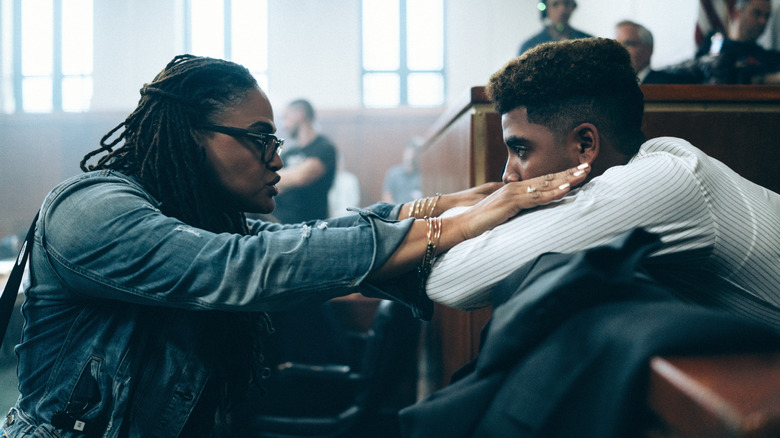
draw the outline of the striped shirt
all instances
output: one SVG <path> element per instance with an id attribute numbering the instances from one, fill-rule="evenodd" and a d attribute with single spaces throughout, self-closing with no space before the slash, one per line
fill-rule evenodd
<path id="1" fill-rule="evenodd" d="M 780 195 L 746 180 L 723 164 L 681 139 L 666 137 L 647 141 L 626 165 L 612 167 L 555 203 L 527 211 L 490 231 L 460 244 L 438 257 L 427 283 L 427 295 L 435 302 L 464 310 L 471 310 L 489 305 L 491 288 L 525 263 L 546 252 L 572 253 L 604 244 L 626 231 L 640 226 L 661 236 L 662 247 L 651 255 L 646 265 L 661 282 L 672 287 L 685 299 L 734 311 L 780 328 Z M 458 212 L 454 208 L 447 215 Z"/>

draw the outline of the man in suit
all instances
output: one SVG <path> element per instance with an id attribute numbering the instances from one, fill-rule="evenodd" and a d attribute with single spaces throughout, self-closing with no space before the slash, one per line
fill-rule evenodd
<path id="1" fill-rule="evenodd" d="M 637 73 L 640 84 L 667 84 L 694 83 L 698 82 L 695 77 L 682 74 L 677 74 L 661 70 L 655 70 L 651 69 L 651 60 L 654 46 L 652 33 L 645 26 L 629 20 L 623 20 L 616 25 L 615 39 L 623 45 L 629 53 L 631 58 L 631 63 Z"/>

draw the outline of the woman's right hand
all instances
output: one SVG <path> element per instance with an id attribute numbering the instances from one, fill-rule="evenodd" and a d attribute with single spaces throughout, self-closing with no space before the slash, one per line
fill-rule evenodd
<path id="1" fill-rule="evenodd" d="M 468 210 L 453 217 L 455 224 L 462 232 L 461 240 L 473 238 L 505 222 L 523 210 L 546 204 L 559 199 L 566 195 L 572 188 L 584 182 L 591 168 L 586 163 L 577 167 L 553 174 L 549 174 L 535 178 L 506 184 L 483 199 Z"/>
<path id="2" fill-rule="evenodd" d="M 499 183 L 491 183 L 465 192 L 466 196 L 476 196 L 481 200 L 464 212 L 441 219 L 441 234 L 436 244 L 435 254 L 438 255 L 465 240 L 475 237 L 515 216 L 522 210 L 546 204 L 563 197 L 571 188 L 585 181 L 590 167 L 580 167 L 523 181 L 505 184 Z M 390 278 L 407 271 L 419 265 L 426 250 L 426 245 L 430 222 L 418 218 L 401 244 L 382 267 L 370 276 L 375 280 Z M 486 196 L 480 190 L 485 190 L 490 193 Z M 403 207 L 408 211 L 409 203 Z M 464 192 L 457 192 L 460 197 Z M 437 206 L 436 213 L 441 210 Z"/>

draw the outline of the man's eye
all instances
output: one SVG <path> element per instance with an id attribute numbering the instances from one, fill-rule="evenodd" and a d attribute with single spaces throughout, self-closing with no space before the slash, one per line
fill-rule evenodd
<path id="1" fill-rule="evenodd" d="M 521 158 L 523 158 L 527 152 L 528 152 L 526 148 L 520 147 L 511 147 L 511 150 L 517 155 Z"/>

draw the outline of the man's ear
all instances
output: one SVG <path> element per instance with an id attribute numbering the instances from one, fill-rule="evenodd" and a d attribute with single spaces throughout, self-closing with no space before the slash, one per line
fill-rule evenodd
<path id="1" fill-rule="evenodd" d="M 600 138 L 597 127 L 591 123 L 582 123 L 576 127 L 571 131 L 572 141 L 576 144 L 577 148 L 579 163 L 587 163 L 592 165 L 600 151 Z"/>

